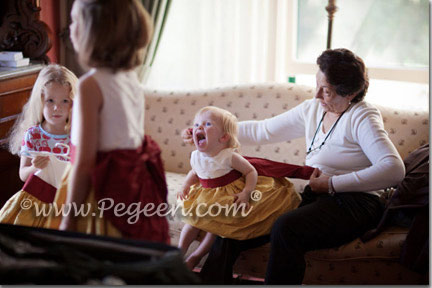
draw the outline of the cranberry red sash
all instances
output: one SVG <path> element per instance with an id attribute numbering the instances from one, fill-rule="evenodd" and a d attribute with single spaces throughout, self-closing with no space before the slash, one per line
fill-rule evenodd
<path id="1" fill-rule="evenodd" d="M 203 179 L 199 178 L 199 181 L 202 187 L 207 188 L 215 188 L 224 186 L 229 184 L 233 182 L 242 176 L 242 175 L 238 170 L 233 170 L 229 172 L 229 173 L 217 178 L 209 179 Z"/>
<path id="2" fill-rule="evenodd" d="M 36 198 L 46 203 L 53 203 L 56 192 L 56 188 L 50 184 L 44 181 L 40 178 L 38 177 L 33 174 L 29 176 L 22 189 L 24 191 L 30 194 Z"/>
<path id="3" fill-rule="evenodd" d="M 115 214 L 114 209 L 105 210 L 104 215 L 115 227 L 121 231 L 124 236 L 130 238 L 160 242 L 169 243 L 168 224 L 165 217 L 161 217 L 156 214 L 156 210 L 150 211 L 152 216 L 140 214 L 137 222 L 133 224 L 127 223 L 132 215 L 125 213 L 126 209 L 136 208 L 132 211 L 144 209 L 145 205 L 152 202 L 156 208 L 161 204 L 167 202 L 167 188 L 163 166 L 160 156 L 161 152 L 157 144 L 149 136 L 145 136 L 142 146 L 135 150 L 117 150 L 106 152 L 99 152 L 97 156 L 97 164 L 92 178 L 95 191 L 95 197 L 97 201 L 108 198 L 112 199 L 115 205 L 123 202 L 126 207 L 121 216 Z M 137 209 L 137 205 L 141 206 Z"/>
<path id="4" fill-rule="evenodd" d="M 292 164 L 288 164 L 274 161 L 261 158 L 244 156 L 244 158 L 250 162 L 255 168 L 260 176 L 274 177 L 276 178 L 280 177 L 297 178 L 308 180 L 315 168 L 308 166 L 301 166 Z"/>
<path id="5" fill-rule="evenodd" d="M 290 164 L 283 163 L 265 159 L 261 158 L 254 157 L 242 156 L 247 160 L 254 166 L 257 171 L 259 176 L 264 176 L 277 178 L 281 177 L 298 178 L 308 180 L 313 172 L 314 168 L 309 166 L 301 166 Z M 242 176 L 241 172 L 233 170 L 227 174 L 217 178 L 211 179 L 199 179 L 201 185 L 205 188 L 212 188 L 221 187 L 233 182 Z"/>

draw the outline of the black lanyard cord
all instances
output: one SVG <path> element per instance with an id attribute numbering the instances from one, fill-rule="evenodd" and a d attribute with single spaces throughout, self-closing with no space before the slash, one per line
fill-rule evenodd
<path id="1" fill-rule="evenodd" d="M 308 155 L 313 151 L 318 150 L 316 149 L 321 149 L 323 145 L 324 145 L 326 141 L 332 133 L 336 126 L 339 121 L 343 115 L 348 109 L 349 107 L 348 105 L 348 108 L 345 110 L 343 112 L 338 118 L 332 127 L 323 141 L 320 145 L 320 146 L 315 149 L 312 150 L 313 145 L 317 134 L 319 130 L 325 116 L 327 112 L 324 113 L 320 121 L 316 130 L 313 138 L 309 148 L 306 154 L 307 155 Z"/>

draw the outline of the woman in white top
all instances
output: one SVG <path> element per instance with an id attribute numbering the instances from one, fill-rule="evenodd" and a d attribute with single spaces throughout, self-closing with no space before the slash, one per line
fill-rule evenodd
<path id="1" fill-rule="evenodd" d="M 271 249 L 266 278 L 266 284 L 301 284 L 305 270 L 304 253 L 312 250 L 336 247 L 353 240 L 376 225 L 381 216 L 382 210 L 378 195 L 380 190 L 398 183 L 403 179 L 405 172 L 403 162 L 384 129 L 381 116 L 377 108 L 363 101 L 369 85 L 366 69 L 363 60 L 347 49 L 325 50 L 317 60 L 319 70 L 316 76 L 317 83 L 315 99 L 308 100 L 288 111 L 272 118 L 260 121 L 247 121 L 239 123 L 239 140 L 242 145 L 275 143 L 305 136 L 307 148 L 306 164 L 316 168 L 302 196 L 300 207 L 283 215 L 275 222 L 270 237 Z M 241 242 L 229 239 L 217 239 L 201 272 L 204 281 L 214 283 L 229 283 L 232 278 L 232 266 L 237 258 L 226 255 L 237 255 L 242 251 L 261 245 L 269 240 L 265 236 Z"/>

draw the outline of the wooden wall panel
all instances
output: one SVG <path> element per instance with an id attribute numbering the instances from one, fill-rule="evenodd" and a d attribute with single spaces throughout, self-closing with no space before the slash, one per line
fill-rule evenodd
<path id="1" fill-rule="evenodd" d="M 33 85 L 42 66 L 34 65 L 27 69 L 23 68 L 17 69 L 16 73 L 10 73 L 10 71 L 0 72 L 0 208 L 15 193 L 21 189 L 24 183 L 19 178 L 19 171 L 20 157 L 10 154 L 7 148 L 7 138 L 11 128 L 20 114 L 23 106 L 27 101 L 30 96 Z"/>

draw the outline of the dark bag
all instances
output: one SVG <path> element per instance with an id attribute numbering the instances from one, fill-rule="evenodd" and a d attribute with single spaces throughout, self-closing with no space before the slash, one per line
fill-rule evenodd
<path id="1" fill-rule="evenodd" d="M 184 265 L 182 254 L 179 249 L 160 243 L 98 236 L 80 233 L 4 224 L 0 224 L 0 284 L 45 284 L 68 285 L 84 284 L 101 285 L 125 285 L 162 284 L 166 285 L 179 284 L 199 284 L 199 279 Z"/>
<path id="2" fill-rule="evenodd" d="M 421 207 L 429 203 L 429 189 L 428 191 L 429 183 L 429 144 L 425 144 L 408 155 L 404 162 L 406 169 L 406 175 L 402 182 L 397 185 L 395 192 L 388 205 L 390 208 L 406 207 L 410 205 L 413 207 Z"/>
<path id="3" fill-rule="evenodd" d="M 428 210 L 429 202 L 429 144 L 425 144 L 408 155 L 404 162 L 406 169 L 406 174 L 404 179 L 396 187 L 390 199 L 386 204 L 386 208 L 380 221 L 377 227 L 365 233 L 361 238 L 365 242 L 377 236 L 386 226 L 399 211 L 410 211 L 413 215 L 413 220 L 408 234 L 402 248 L 400 262 L 413 270 L 420 272 L 424 272 L 428 271 L 428 252 L 429 242 L 428 238 L 429 224 Z"/>

